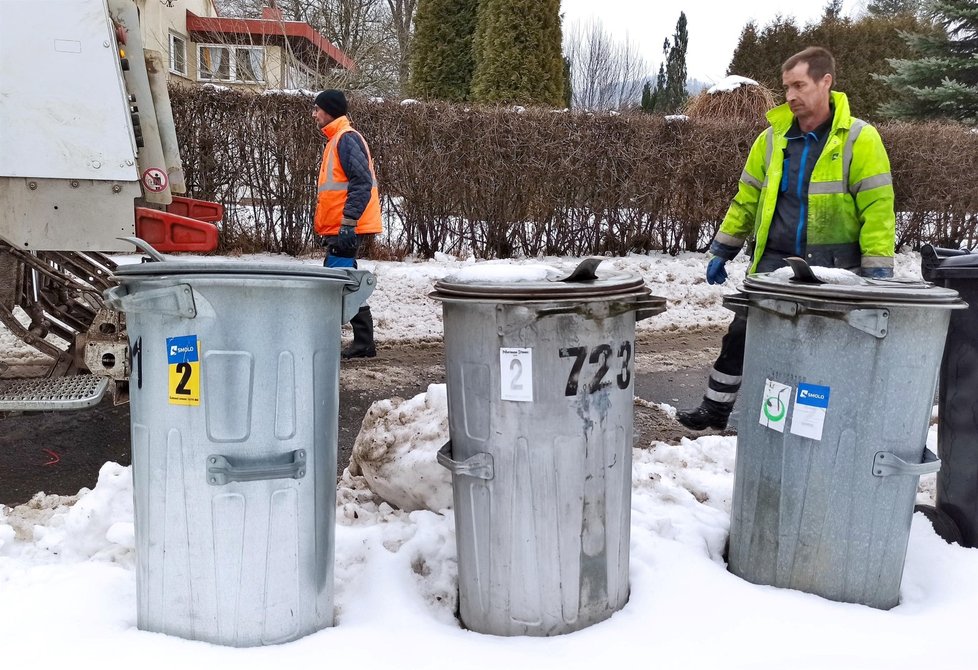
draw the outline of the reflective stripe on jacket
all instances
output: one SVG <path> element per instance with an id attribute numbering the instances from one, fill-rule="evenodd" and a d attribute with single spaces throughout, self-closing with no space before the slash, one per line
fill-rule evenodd
<path id="1" fill-rule="evenodd" d="M 883 267 L 892 268 L 895 242 L 894 195 L 888 157 L 878 132 L 873 126 L 851 116 L 846 94 L 833 91 L 834 116 L 829 136 L 813 171 L 809 185 L 807 207 L 806 254 L 816 264 L 844 267 L 850 265 L 849 259 L 860 256 L 862 268 Z M 739 249 L 751 234 L 757 239 L 750 272 L 754 272 L 765 248 L 779 190 L 786 138 L 794 116 L 786 103 L 768 111 L 767 117 L 772 125 L 754 141 L 738 185 L 738 191 L 715 238 L 716 242 Z"/>
<path id="2" fill-rule="evenodd" d="M 322 236 L 338 235 L 344 213 L 350 181 L 340 160 L 338 151 L 340 139 L 347 132 L 357 132 L 351 127 L 347 116 L 336 118 L 322 130 L 329 140 L 324 150 L 318 181 L 318 198 L 315 219 L 315 232 Z M 367 142 L 363 142 L 369 168 L 370 190 L 369 200 L 358 220 L 356 234 L 381 233 L 381 214 L 377 182 Z"/>

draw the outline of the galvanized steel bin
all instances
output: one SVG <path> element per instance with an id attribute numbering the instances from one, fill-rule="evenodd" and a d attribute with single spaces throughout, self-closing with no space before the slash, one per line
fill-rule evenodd
<path id="1" fill-rule="evenodd" d="M 778 272 L 746 278 L 742 295 L 727 297 L 725 304 L 748 313 L 743 395 L 743 418 L 739 424 L 729 547 L 729 570 L 750 582 L 797 589 L 832 599 L 886 609 L 897 605 L 919 474 L 937 471 L 941 464 L 925 446 L 950 310 L 964 307 L 956 292 L 928 284 L 862 279 L 846 273 L 854 285 L 807 283 Z"/>
<path id="2" fill-rule="evenodd" d="M 471 631 L 500 635 L 553 635 L 575 631 L 607 618 L 627 602 L 633 413 L 635 319 L 663 311 L 665 299 L 650 297 L 640 277 L 620 273 L 592 274 L 599 261 L 587 261 L 565 281 L 544 266 L 517 266 L 516 274 L 485 278 L 484 272 L 500 266 L 479 266 L 437 283 L 432 296 L 443 302 L 450 440 L 438 458 L 453 474 L 461 621 Z"/>
<path id="3" fill-rule="evenodd" d="M 333 624 L 333 567 L 340 327 L 374 288 L 371 273 L 279 264 L 165 261 L 118 267 L 116 276 L 121 285 L 106 292 L 107 304 L 126 313 L 132 363 L 130 382 L 137 577 L 137 624 L 140 629 L 233 646 L 275 644 L 295 639 Z"/>

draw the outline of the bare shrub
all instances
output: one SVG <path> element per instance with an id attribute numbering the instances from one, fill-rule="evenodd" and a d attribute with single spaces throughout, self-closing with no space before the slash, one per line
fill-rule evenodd
<path id="1" fill-rule="evenodd" d="M 437 252 L 481 258 L 692 251 L 705 249 L 727 210 L 752 142 L 765 125 L 762 117 L 747 121 L 726 118 L 673 121 L 650 115 L 612 115 L 440 104 L 403 104 L 352 98 L 350 117 L 371 145 L 388 227 L 373 243 L 378 257 L 431 256 Z M 312 248 L 317 176 L 325 139 L 310 119 L 312 97 L 301 95 L 258 95 L 226 91 L 171 89 L 188 185 L 197 196 L 218 200 L 228 208 L 222 231 L 222 250 L 258 248 L 295 255 Z M 949 246 L 978 243 L 978 192 L 973 187 L 973 175 L 978 173 L 978 134 L 956 125 L 887 124 L 879 127 L 892 161 L 898 212 L 898 243 L 915 247 L 927 241 Z"/>

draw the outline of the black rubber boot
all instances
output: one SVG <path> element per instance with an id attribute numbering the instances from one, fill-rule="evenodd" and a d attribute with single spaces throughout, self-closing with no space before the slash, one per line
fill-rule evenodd
<path id="1" fill-rule="evenodd" d="M 702 403 L 696 408 L 677 411 L 676 417 L 678 422 L 688 428 L 699 431 L 709 429 L 722 430 L 726 428 L 730 414 L 733 408 L 733 403 L 720 403 L 704 397 Z"/>
<path id="2" fill-rule="evenodd" d="M 376 350 L 373 335 L 373 321 L 369 305 L 364 305 L 359 308 L 358 312 L 350 321 L 353 331 L 353 342 L 341 351 L 341 357 L 345 359 L 356 358 L 371 358 L 376 356 Z"/>

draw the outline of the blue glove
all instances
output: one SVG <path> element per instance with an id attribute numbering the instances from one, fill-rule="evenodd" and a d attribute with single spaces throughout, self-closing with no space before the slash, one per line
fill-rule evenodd
<path id="1" fill-rule="evenodd" d="M 708 284 L 713 285 L 723 284 L 726 280 L 728 276 L 725 267 L 726 259 L 719 256 L 714 256 L 708 263 L 706 274 Z"/>
<path id="2" fill-rule="evenodd" d="M 861 270 L 861 276 L 874 279 L 888 279 L 893 277 L 893 269 L 886 267 L 863 267 Z"/>

